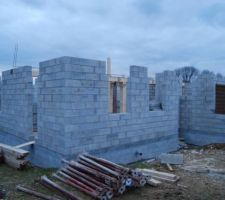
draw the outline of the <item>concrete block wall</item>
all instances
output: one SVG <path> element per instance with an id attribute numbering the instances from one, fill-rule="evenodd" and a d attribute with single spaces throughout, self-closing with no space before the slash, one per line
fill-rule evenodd
<path id="1" fill-rule="evenodd" d="M 155 101 L 161 103 L 162 110 L 149 111 L 149 80 L 146 67 L 130 66 L 130 76 L 127 83 L 127 113 L 109 113 L 109 82 L 104 61 L 67 57 L 61 57 L 40 63 L 40 74 L 34 86 L 32 80 L 32 68 L 27 66 L 14 69 L 3 72 L 0 84 L 1 101 L 0 120 L 0 142 L 15 145 L 26 141 L 33 137 L 33 105 L 37 103 L 38 123 L 38 132 L 35 148 L 31 150 L 31 160 L 33 164 L 46 167 L 56 167 L 60 165 L 61 158 L 71 158 L 81 152 L 86 151 L 119 163 L 127 163 L 156 156 L 161 153 L 176 150 L 178 141 L 178 128 L 180 128 L 181 135 L 185 138 L 186 142 L 199 145 L 211 143 L 225 143 L 225 115 L 215 114 L 215 90 L 216 84 L 225 84 L 225 78 L 206 71 L 202 73 L 191 83 L 186 85 L 185 95 L 180 98 L 181 92 L 181 85 L 174 71 L 166 71 L 156 75 Z"/>
<path id="2" fill-rule="evenodd" d="M 85 146 L 85 138 L 77 139 L 81 131 L 80 126 L 85 126 L 92 122 L 93 124 L 99 120 L 98 115 L 107 113 L 108 97 L 107 78 L 105 74 L 105 63 L 100 61 L 89 60 L 77 58 L 65 57 L 60 58 L 40 63 L 40 74 L 37 82 L 38 88 L 38 139 L 37 143 L 46 150 L 52 149 L 51 150 L 64 156 L 70 154 L 72 149 L 78 144 Z"/>
<path id="3" fill-rule="evenodd" d="M 161 153 L 171 151 L 177 149 L 178 123 L 178 110 L 179 94 L 177 90 L 179 84 L 174 73 L 166 72 L 170 74 L 167 76 L 163 73 L 158 82 L 158 90 L 161 90 L 161 83 L 164 88 L 163 97 L 157 96 L 171 102 L 168 104 L 164 102 L 166 108 L 162 111 L 149 111 L 149 93 L 147 73 L 147 68 L 136 66 L 130 66 L 130 75 L 127 87 L 127 113 L 110 114 L 108 106 L 109 95 L 108 80 L 105 70 L 105 62 L 93 60 L 68 57 L 62 57 L 40 63 L 40 74 L 38 80 L 38 138 L 36 148 L 34 151 L 34 162 L 40 166 L 58 166 L 62 157 L 70 158 L 83 151 L 87 151 L 96 155 L 101 156 L 120 163 L 126 163 L 135 161 L 140 159 L 152 157 Z M 170 83 L 165 87 L 165 83 Z"/>
<path id="4" fill-rule="evenodd" d="M 128 105 L 127 111 L 135 113 L 136 112 L 148 112 L 149 110 L 149 79 L 147 75 L 147 69 L 146 67 L 134 66 L 130 66 L 130 76 L 128 80 L 127 91 L 127 101 L 128 99 L 127 107 Z"/>
<path id="5" fill-rule="evenodd" d="M 217 76 L 211 72 L 205 71 L 198 76 L 198 78 L 191 83 L 187 85 L 187 94 L 184 98 L 183 96 L 181 101 L 182 113 L 180 120 L 180 127 L 181 135 L 185 138 L 186 142 L 193 144 L 199 145 L 203 145 L 213 143 L 225 143 L 225 115 L 215 113 L 215 101 L 216 95 L 215 91 L 216 87 L 216 84 L 225 84 L 225 78 L 221 76 Z"/>
<path id="6" fill-rule="evenodd" d="M 1 98 L 2 102 L 0 114 L 0 132 L 1 130 L 0 138 L 0 142 L 4 142 L 8 144 L 13 143 L 17 143 L 17 141 L 25 141 L 29 140 L 32 135 L 32 98 L 33 93 L 32 74 L 32 68 L 29 66 L 25 66 L 2 72 L 1 94 Z M 5 137 L 9 134 L 10 136 Z"/>
<path id="7" fill-rule="evenodd" d="M 176 117 L 177 121 L 178 120 L 179 106 L 179 99 L 181 91 L 181 86 L 179 81 L 177 77 L 176 78 L 176 73 L 173 71 L 165 71 L 165 72 L 158 74 L 156 74 L 156 100 L 162 104 L 162 109 L 168 111 L 170 111 L 172 115 Z"/>

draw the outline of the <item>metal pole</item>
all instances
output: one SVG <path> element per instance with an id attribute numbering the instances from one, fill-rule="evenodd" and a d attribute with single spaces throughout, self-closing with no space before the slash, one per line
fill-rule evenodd
<path id="1" fill-rule="evenodd" d="M 80 155 L 79 158 L 86 161 L 87 162 L 96 166 L 97 167 L 98 167 L 108 173 L 117 177 L 121 176 L 120 175 L 120 174 L 112 170 L 105 167 L 90 159 Z"/>
<path id="2" fill-rule="evenodd" d="M 82 200 L 76 196 L 74 196 L 76 195 L 72 193 L 63 188 L 49 179 L 48 180 L 47 176 L 42 176 L 41 179 L 41 183 L 48 186 L 49 187 L 60 192 L 62 194 L 67 198 L 71 199 L 72 200 Z"/>
<path id="3" fill-rule="evenodd" d="M 60 199 L 50 196 L 37 192 L 33 190 L 28 189 L 19 185 L 16 187 L 17 190 L 33 196 L 46 200 L 60 200 Z"/>
<path id="4" fill-rule="evenodd" d="M 85 178 L 84 178 L 82 173 L 77 173 L 79 174 L 74 173 L 69 170 L 65 169 L 60 170 L 65 173 L 72 178 L 77 179 L 87 185 L 91 187 L 95 190 L 105 194 L 108 198 L 109 199 L 111 199 L 113 197 L 113 193 L 112 189 L 105 185 L 97 181 L 95 181 L 95 179 L 85 175 Z M 94 182 L 96 183 L 93 183 Z"/>
<path id="5" fill-rule="evenodd" d="M 95 198 L 97 198 L 101 200 L 107 200 L 107 197 L 105 196 L 99 196 L 96 192 L 92 190 L 93 191 L 86 189 L 88 188 L 84 188 L 79 184 L 77 183 L 80 181 L 76 181 L 72 182 L 70 179 L 66 179 L 59 176 L 55 174 L 52 175 L 60 181 L 68 185 L 80 190 L 85 193 Z M 66 175 L 64 174 L 65 176 L 63 177 L 66 177 Z"/>

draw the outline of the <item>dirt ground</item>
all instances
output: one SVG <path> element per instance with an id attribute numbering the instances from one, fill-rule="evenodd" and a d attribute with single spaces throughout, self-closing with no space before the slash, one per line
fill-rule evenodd
<path id="1" fill-rule="evenodd" d="M 183 200 L 225 200 L 225 145 L 212 145 L 202 148 L 190 147 L 179 151 L 184 154 L 184 164 L 180 166 L 173 166 L 174 171 L 171 172 L 181 177 L 177 183 L 172 184 L 170 183 L 164 183 L 157 187 L 146 186 L 142 188 L 131 189 L 121 196 L 113 198 L 119 200 L 176 200 L 174 199 Z M 6 197 L 3 199 L 10 200 L 28 200 L 32 199 L 36 200 L 37 198 L 26 195 L 16 191 L 15 189 L 16 185 L 20 184 L 48 194 L 56 194 L 42 186 L 34 180 L 45 174 L 50 177 L 53 172 L 57 170 L 53 169 L 47 169 L 49 170 L 34 168 L 30 168 L 24 171 L 18 171 L 8 167 L 3 164 L 0 167 L 0 189 L 3 187 L 6 192 Z M 138 167 L 141 168 L 151 168 L 165 172 L 169 172 L 166 166 L 158 162 L 160 161 L 155 161 L 150 163 L 142 162 L 136 163 L 128 166 L 134 168 Z M 90 200 L 92 199 L 78 191 L 74 190 L 74 192 L 85 200 Z M 61 199 L 64 199 L 58 195 Z"/>

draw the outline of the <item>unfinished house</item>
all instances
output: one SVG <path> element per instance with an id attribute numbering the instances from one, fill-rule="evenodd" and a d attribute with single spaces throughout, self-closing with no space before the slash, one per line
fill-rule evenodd
<path id="1" fill-rule="evenodd" d="M 36 142 L 30 150 L 30 160 L 35 165 L 45 167 L 59 167 L 62 158 L 69 159 L 84 151 L 120 163 L 128 163 L 153 157 L 165 152 L 169 152 L 178 149 L 178 130 L 188 143 L 197 144 L 204 144 L 214 142 L 225 142 L 224 88 L 225 82 L 223 77 L 208 73 L 203 73 L 195 80 L 184 87 L 186 92 L 181 96 L 181 84 L 174 71 L 167 71 L 157 74 L 155 80 L 149 79 L 146 67 L 130 66 L 130 77 L 114 76 L 106 73 L 106 63 L 102 61 L 69 57 L 61 57 L 40 63 L 39 71 L 27 66 L 14 69 L 3 72 L 0 90 L 1 94 L 0 113 L 0 143 L 15 145 L 32 140 Z"/>
<path id="2" fill-rule="evenodd" d="M 35 146 L 31 150 L 31 154 L 30 158 L 33 164 L 46 167 L 59 166 L 61 158 L 70 158 L 81 152 L 86 151 L 96 155 L 101 156 L 120 163 L 126 163 L 152 157 L 161 153 L 176 150 L 178 141 L 178 126 L 180 87 L 174 72 L 164 72 L 156 76 L 156 98 L 162 105 L 162 110 L 149 111 L 149 80 L 146 67 L 130 66 L 130 76 L 126 79 L 120 79 L 106 75 L 106 66 L 105 62 L 101 61 L 68 57 L 62 57 L 40 63 L 39 74 L 34 82 L 34 74 L 31 67 L 22 67 L 3 72 L 2 76 L 1 97 L 0 130 L 1 130 L 0 141 L 7 144 L 15 145 L 35 138 L 36 142 Z"/>

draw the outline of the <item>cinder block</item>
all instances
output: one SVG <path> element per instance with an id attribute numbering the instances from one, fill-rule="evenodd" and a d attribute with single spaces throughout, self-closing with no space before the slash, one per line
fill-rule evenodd
<path id="1" fill-rule="evenodd" d="M 68 87 L 80 87 L 81 85 L 81 81 L 79 80 L 65 80 L 65 85 L 63 86 Z"/>
<path id="2" fill-rule="evenodd" d="M 180 165 L 183 164 L 184 160 L 184 158 L 183 154 L 166 154 L 164 153 L 160 155 L 159 158 L 161 161 L 161 163 L 176 164 Z"/>

